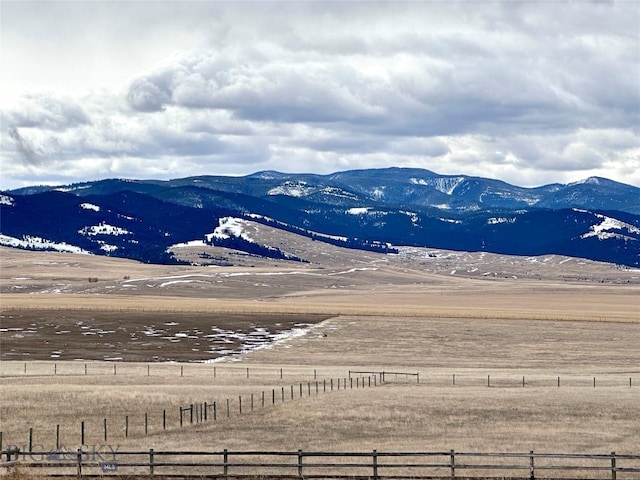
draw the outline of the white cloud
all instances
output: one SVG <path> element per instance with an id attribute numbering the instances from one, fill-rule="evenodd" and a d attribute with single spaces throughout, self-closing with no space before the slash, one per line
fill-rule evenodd
<path id="1" fill-rule="evenodd" d="M 238 2 L 105 2 L 76 3 L 27 1 L 2 3 L 3 79 L 1 150 L 2 189 L 33 183 L 71 181 L 116 176 L 170 178 L 201 174 L 246 174 L 262 169 L 326 173 L 338 170 L 396 165 L 428 168 L 439 173 L 491 176 L 526 186 L 577 180 L 594 174 L 639 185 L 640 51 L 640 4 L 633 2 L 393 2 Z"/>

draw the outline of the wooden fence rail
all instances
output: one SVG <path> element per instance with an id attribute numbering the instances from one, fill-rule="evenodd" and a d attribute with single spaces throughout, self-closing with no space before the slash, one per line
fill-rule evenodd
<path id="1" fill-rule="evenodd" d="M 369 478 L 374 479 L 399 478 L 502 478 L 508 477 L 530 480 L 556 478 L 581 480 L 598 479 L 624 480 L 640 478 L 640 455 L 618 454 L 614 452 L 606 454 L 542 453 L 494 453 L 445 451 L 435 452 L 379 452 L 375 450 L 366 452 L 258 451 L 235 451 L 225 450 L 212 452 L 194 451 L 124 451 L 104 446 L 95 446 L 91 449 L 22 452 L 15 448 L 0 451 L 0 470 L 0 474 L 7 474 L 15 464 L 29 472 L 35 470 L 50 477 L 61 476 L 74 476 L 86 478 L 103 478 L 111 475 L 133 477 L 162 475 L 198 478 L 233 478 L 266 475 L 270 478 Z"/>

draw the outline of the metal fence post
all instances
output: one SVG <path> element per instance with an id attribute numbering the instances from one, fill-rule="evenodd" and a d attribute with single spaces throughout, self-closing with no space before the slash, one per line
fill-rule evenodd
<path id="1" fill-rule="evenodd" d="M 615 452 L 611 452 L 611 476 L 612 480 L 616 480 L 617 476 L 616 463 Z"/>
<path id="2" fill-rule="evenodd" d="M 154 450 L 152 447 L 149 451 L 149 461 L 150 475 L 153 476 L 154 476 Z"/>
<path id="3" fill-rule="evenodd" d="M 302 451 L 300 448 L 298 451 L 298 478 L 302 479 L 303 477 L 303 458 Z"/>

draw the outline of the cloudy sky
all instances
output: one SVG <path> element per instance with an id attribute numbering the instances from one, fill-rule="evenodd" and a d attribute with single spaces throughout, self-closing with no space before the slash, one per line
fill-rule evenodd
<path id="1" fill-rule="evenodd" d="M 114 177 L 169 179 L 201 174 L 242 175 L 262 170 L 326 173 L 350 169 L 396 166 L 425 168 L 443 174 L 465 174 L 497 178 L 522 186 L 572 182 L 595 175 L 640 186 L 640 1 L 519 2 L 515 1 L 335 2 L 93 1 L 1 1 L 0 109 L 1 113 L 0 190 L 45 183 L 64 183 Z"/>

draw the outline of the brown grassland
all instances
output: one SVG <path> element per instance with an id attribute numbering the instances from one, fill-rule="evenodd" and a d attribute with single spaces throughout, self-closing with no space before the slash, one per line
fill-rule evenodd
<path id="1" fill-rule="evenodd" d="M 80 445 L 80 422 L 85 421 L 85 445 L 104 444 L 103 419 L 109 423 L 109 443 L 128 449 L 189 450 L 201 449 L 359 451 L 462 451 L 509 452 L 640 453 L 640 273 L 620 270 L 608 265 L 558 258 L 535 261 L 488 255 L 432 261 L 426 256 L 396 258 L 323 249 L 323 262 L 295 265 L 250 259 L 235 267 L 143 265 L 124 260 L 1 249 L 0 420 L 4 445 L 25 445 L 29 428 L 33 428 L 33 443 L 49 449 L 55 445 L 55 427 L 60 424 L 60 442 L 69 448 Z M 189 326 L 241 328 L 309 323 L 306 334 L 285 339 L 263 348 L 210 363 L 193 363 L 204 355 L 186 342 L 142 345 L 127 350 L 127 334 L 170 318 Z M 48 316 L 64 327 L 83 318 L 124 331 L 116 349 L 100 345 L 100 339 L 59 335 L 46 328 L 31 336 L 18 329 L 45 321 Z M 347 377 L 349 371 L 419 372 L 420 378 L 388 375 L 386 383 L 372 387 L 325 391 L 329 381 Z M 178 407 L 205 402 L 218 404 L 218 420 L 179 426 Z M 105 362 L 99 360 L 115 351 L 126 359 L 150 358 L 161 349 L 183 363 Z M 493 274 L 481 276 L 471 266 L 483 264 Z M 49 358 L 51 350 L 69 352 L 68 357 Z M 124 416 L 129 416 L 128 438 L 124 438 Z M 167 429 L 162 430 L 162 411 L 167 410 Z M 261 407 L 261 392 L 266 392 L 266 407 Z M 144 415 L 148 417 L 148 434 L 144 435 Z"/>

